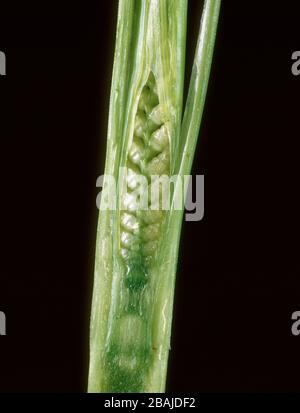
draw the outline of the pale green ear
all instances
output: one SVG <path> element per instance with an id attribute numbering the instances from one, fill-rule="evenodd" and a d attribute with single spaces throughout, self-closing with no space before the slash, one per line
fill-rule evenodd
<path id="1" fill-rule="evenodd" d="M 100 210 L 97 236 L 90 344 L 89 392 L 163 392 L 165 387 L 172 321 L 174 287 L 183 210 L 175 210 L 173 200 L 179 188 L 175 186 L 169 210 L 151 211 L 152 201 L 146 203 L 150 210 L 135 207 L 134 196 L 139 175 L 148 183 L 153 175 L 170 177 L 175 174 L 182 178 L 190 172 L 205 100 L 220 5 L 220 0 L 206 0 L 203 13 L 184 117 L 181 125 L 185 60 L 187 0 L 119 0 L 116 46 L 111 92 L 105 173 L 107 184 L 113 176 L 119 196 L 116 210 Z M 129 174 L 119 175 L 119 168 L 126 168 Z"/>

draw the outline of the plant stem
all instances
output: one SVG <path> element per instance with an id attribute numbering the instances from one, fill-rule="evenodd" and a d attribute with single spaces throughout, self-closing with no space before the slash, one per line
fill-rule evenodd
<path id="1" fill-rule="evenodd" d="M 189 174 L 199 131 L 207 87 L 220 5 L 220 0 L 206 0 L 204 8 L 184 118 L 181 127 L 186 32 L 187 0 L 120 0 L 119 4 L 116 45 L 110 102 L 108 134 L 104 187 L 109 184 L 108 176 L 113 176 L 117 183 L 117 192 L 121 194 L 116 210 L 100 209 L 97 234 L 93 298 L 91 319 L 89 392 L 164 392 L 165 386 L 171 331 L 174 290 L 182 217 L 182 212 L 175 209 L 172 202 L 170 210 L 157 216 L 153 213 L 122 211 L 122 203 L 126 201 L 126 181 L 119 174 L 119 167 L 131 168 L 131 172 L 141 174 L 148 179 L 153 171 L 170 176 Z M 173 197 L 180 190 L 176 185 Z M 132 228 L 138 228 L 138 234 L 133 232 Z M 124 230 L 124 216 L 127 223 Z"/>

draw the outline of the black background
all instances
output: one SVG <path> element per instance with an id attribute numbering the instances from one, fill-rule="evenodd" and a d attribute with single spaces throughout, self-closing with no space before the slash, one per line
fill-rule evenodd
<path id="1" fill-rule="evenodd" d="M 213 68 L 193 173 L 205 174 L 205 219 L 199 222 L 185 222 L 178 271 L 174 325 L 168 384 L 168 391 L 205 392 L 299 392 L 300 338 L 291 335 L 291 313 L 300 308 L 299 236 L 300 231 L 298 186 L 299 172 L 298 129 L 300 80 L 291 73 L 291 54 L 300 47 L 298 2 L 223 0 Z M 0 392 L 82 392 L 86 390 L 88 362 L 88 334 L 97 212 L 95 201 L 97 193 L 96 178 L 103 173 L 109 96 L 117 7 L 117 1 L 88 2 L 53 3 L 41 2 L 31 7 L 26 1 L 9 10 L 1 5 L 0 24 L 0 49 L 7 55 L 7 76 L 0 77 L 0 144 L 1 214 L 0 309 L 7 315 L 7 336 L 0 336 Z M 189 5 L 187 68 L 192 62 L 202 1 L 194 0 Z"/>

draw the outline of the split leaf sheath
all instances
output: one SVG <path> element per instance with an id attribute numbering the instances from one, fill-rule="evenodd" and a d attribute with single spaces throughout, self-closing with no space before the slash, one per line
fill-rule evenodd
<path id="1" fill-rule="evenodd" d="M 175 209 L 172 202 L 170 210 L 151 210 L 152 203 L 158 201 L 151 198 L 148 204 L 149 210 L 135 208 L 132 192 L 137 190 L 140 175 L 149 183 L 152 176 L 189 175 L 198 134 L 204 103 L 220 4 L 220 0 L 206 0 L 204 9 L 184 118 L 181 125 L 183 92 L 187 5 L 187 0 L 120 0 L 118 16 L 116 45 L 110 103 L 110 107 L 105 175 L 115 177 L 119 196 L 116 210 L 100 210 L 96 248 L 95 272 L 91 324 L 90 351 L 89 392 L 164 392 L 170 341 L 174 288 L 182 217 L 182 212 Z M 119 175 L 120 167 L 128 170 L 125 176 Z M 175 186 L 172 196 L 173 201 L 179 188 Z"/>

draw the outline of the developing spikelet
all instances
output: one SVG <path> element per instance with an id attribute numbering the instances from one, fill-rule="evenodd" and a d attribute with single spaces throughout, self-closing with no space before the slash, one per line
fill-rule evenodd
<path id="1" fill-rule="evenodd" d="M 138 179 L 142 176 L 150 184 L 152 175 L 170 175 L 170 150 L 168 121 L 166 108 L 160 103 L 156 91 L 156 84 L 154 76 L 151 71 L 147 82 L 142 90 L 135 119 L 134 135 L 129 149 L 127 163 L 127 186 L 123 201 L 125 211 L 121 211 L 120 245 L 120 252 L 128 269 L 127 278 L 132 276 L 136 271 L 130 271 L 131 266 L 138 260 L 145 268 L 139 275 L 144 278 L 144 283 L 140 280 L 139 285 L 141 286 L 147 283 L 147 270 L 158 247 L 164 215 L 163 211 L 151 211 L 151 196 L 147 206 L 149 211 L 140 210 L 136 191 L 141 184 Z M 138 254 L 142 259 L 136 259 Z M 128 284 L 133 286 L 134 282 Z"/>
<path id="2" fill-rule="evenodd" d="M 107 364 L 109 373 L 109 387 L 112 391 L 127 387 L 128 391 L 140 391 L 143 386 L 143 378 L 151 362 L 153 349 L 151 343 L 151 324 L 144 315 L 144 307 L 150 304 L 145 302 L 145 290 L 149 281 L 152 260 L 158 250 L 165 213 L 161 208 L 157 210 L 150 210 L 153 203 L 151 196 L 144 210 L 139 209 L 138 197 L 136 195 L 141 183 L 139 178 L 143 177 L 147 184 L 151 182 L 151 175 L 170 175 L 170 153 L 169 128 L 166 108 L 159 103 L 154 75 L 150 73 L 148 80 L 142 90 L 139 100 L 134 126 L 134 132 L 129 150 L 127 159 L 126 190 L 122 200 L 123 209 L 120 214 L 120 255 L 124 263 L 125 271 L 121 289 L 122 302 L 117 318 L 116 326 L 112 334 L 107 353 Z M 149 191 L 146 186 L 145 191 Z"/>

